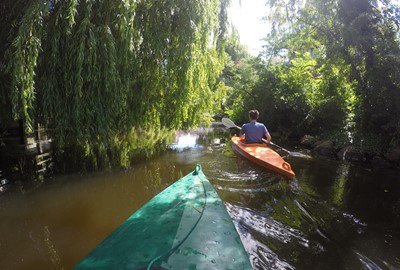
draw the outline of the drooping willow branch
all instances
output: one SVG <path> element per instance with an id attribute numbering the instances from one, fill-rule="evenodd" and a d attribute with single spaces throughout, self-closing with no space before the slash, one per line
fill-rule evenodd
<path id="1" fill-rule="evenodd" d="M 22 118 L 30 131 L 34 122 L 41 122 L 53 130 L 55 143 L 60 147 L 71 145 L 87 145 L 91 148 L 107 142 L 117 134 L 128 132 L 134 127 L 180 128 L 198 125 L 213 106 L 215 81 L 223 67 L 223 55 L 217 47 L 220 29 L 225 22 L 218 20 L 222 7 L 227 7 L 228 0 L 163 0 L 159 1 L 143 0 L 139 1 L 113 0 L 69 0 L 57 1 L 33 0 L 27 2 L 27 7 L 17 15 L 14 28 L 17 33 L 12 45 L 7 48 L 7 70 L 11 78 L 9 94 L 12 101 L 12 111 L 15 119 Z"/>

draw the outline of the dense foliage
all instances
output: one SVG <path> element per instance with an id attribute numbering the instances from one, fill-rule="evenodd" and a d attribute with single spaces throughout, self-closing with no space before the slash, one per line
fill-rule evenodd
<path id="1" fill-rule="evenodd" d="M 265 51 L 258 57 L 252 57 L 240 44 L 238 34 L 233 30 L 227 40 L 227 11 L 230 0 L 138 0 L 4 0 L 0 5 L 0 124 L 6 126 L 9 120 L 22 119 L 28 132 L 38 122 L 51 129 L 57 156 L 75 160 L 77 165 L 88 159 L 93 167 L 106 166 L 113 162 L 127 166 L 133 154 L 151 148 L 169 135 L 169 131 L 208 123 L 213 113 L 226 113 L 239 123 L 247 120 L 246 112 L 253 107 L 258 109 L 271 131 L 280 133 L 283 137 L 311 134 L 324 138 L 334 138 L 337 143 L 352 144 L 367 152 L 381 154 L 400 146 L 400 8 L 388 0 L 265 0 L 270 12 L 267 17 L 271 30 L 265 41 Z"/>
<path id="2" fill-rule="evenodd" d="M 265 51 L 256 59 L 246 56 L 238 57 L 237 53 L 228 52 L 234 59 L 234 65 L 225 70 L 222 79 L 234 88 L 229 94 L 226 102 L 227 112 L 239 122 L 246 122 L 246 110 L 257 107 L 261 113 L 261 119 L 269 125 L 272 131 L 277 131 L 286 136 L 317 135 L 323 138 L 333 138 L 339 143 L 352 143 L 364 151 L 376 154 L 383 154 L 400 145 L 400 21 L 400 8 L 388 0 L 309 0 L 281 1 L 269 0 L 265 3 L 271 8 L 268 18 L 271 28 L 270 34 L 266 39 Z M 231 76 L 231 69 L 239 69 L 235 74 L 238 78 Z M 239 75 L 252 74 L 245 80 Z M 236 111 L 241 106 L 244 110 Z"/>
<path id="3" fill-rule="evenodd" d="M 22 119 L 28 132 L 34 128 L 34 124 L 41 123 L 53 131 L 54 145 L 60 155 L 66 149 L 73 158 L 90 158 L 94 166 L 99 166 L 107 160 L 127 162 L 129 155 L 137 150 L 138 145 L 132 145 L 131 137 L 138 129 L 155 137 L 143 149 L 149 148 L 160 140 L 168 130 L 190 127 L 210 121 L 210 115 L 220 88 L 216 85 L 216 79 L 223 68 L 224 56 L 223 48 L 226 29 L 225 23 L 228 0 L 138 0 L 4 0 L 0 5 L 0 50 L 0 81 L 1 115 L 0 120 L 4 123 L 11 119 Z"/>

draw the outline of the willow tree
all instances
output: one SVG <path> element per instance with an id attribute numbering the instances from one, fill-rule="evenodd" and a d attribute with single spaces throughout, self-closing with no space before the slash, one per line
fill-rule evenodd
<path id="1" fill-rule="evenodd" d="M 223 66 L 223 55 L 218 47 L 225 22 L 219 19 L 226 11 L 227 0 L 164 0 L 160 1 L 142 0 L 138 1 L 130 0 L 56 0 L 50 1 L 38 0 L 22 1 L 7 0 L 1 5 L 3 13 L 11 14 L 1 21 L 2 35 L 1 47 L 6 52 L 2 57 L 6 68 L 1 69 L 1 75 L 7 79 L 7 83 L 2 84 L 2 94 L 11 100 L 10 113 L 16 119 L 24 119 L 27 130 L 31 130 L 34 123 L 41 122 L 54 131 L 53 138 L 57 149 L 69 148 L 69 152 L 92 158 L 95 166 L 105 157 L 126 160 L 122 155 L 128 156 L 132 149 L 138 149 L 138 145 L 132 145 L 132 136 L 141 130 L 162 134 L 166 129 L 184 128 L 197 125 L 207 120 L 204 115 L 210 114 L 213 102 L 215 81 Z M 151 142 L 157 142 L 156 136 Z"/>

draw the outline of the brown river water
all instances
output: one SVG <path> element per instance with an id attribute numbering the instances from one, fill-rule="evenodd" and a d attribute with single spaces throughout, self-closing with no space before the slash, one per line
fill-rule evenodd
<path id="1" fill-rule="evenodd" d="M 400 179 L 398 171 L 376 170 L 335 161 L 311 157 L 285 156 L 285 152 L 279 152 L 291 164 L 297 179 L 290 181 L 263 169 L 232 153 L 228 142 L 229 133 L 210 130 L 197 130 L 191 134 L 180 133 L 173 150 L 167 151 L 150 160 L 140 162 L 125 171 L 114 171 L 82 175 L 69 175 L 55 176 L 41 184 L 16 183 L 6 192 L 0 193 L 0 269 L 70 269 L 135 211 L 150 199 L 176 180 L 193 170 L 196 164 L 201 164 L 204 172 L 224 202 L 248 253 L 254 269 L 400 269 Z"/>

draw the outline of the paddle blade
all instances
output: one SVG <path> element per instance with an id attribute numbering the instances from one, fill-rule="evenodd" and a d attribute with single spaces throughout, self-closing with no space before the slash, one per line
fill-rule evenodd
<path id="1" fill-rule="evenodd" d="M 223 125 L 229 128 L 239 128 L 233 121 L 228 118 L 222 118 L 221 122 L 222 122 Z"/>

